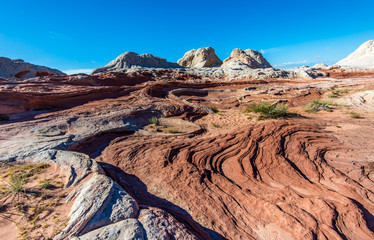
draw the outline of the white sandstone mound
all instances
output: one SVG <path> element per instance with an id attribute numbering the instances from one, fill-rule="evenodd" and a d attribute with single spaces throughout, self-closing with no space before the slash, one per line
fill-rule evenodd
<path id="1" fill-rule="evenodd" d="M 36 65 L 29 63 L 28 63 L 21 59 L 11 59 L 3 57 L 0 57 L 0 77 L 5 78 L 31 78 L 39 76 L 62 75 L 66 75 L 66 74 L 58 70 L 50 68 L 44 66 Z"/>
<path id="2" fill-rule="evenodd" d="M 364 43 L 357 49 L 347 57 L 336 63 L 336 65 L 338 65 L 344 67 L 368 68 L 374 68 L 374 40 L 370 40 Z"/>
<path id="3" fill-rule="evenodd" d="M 244 69 L 249 68 L 253 69 L 262 68 L 270 68 L 272 67 L 262 55 L 261 53 L 255 50 L 250 49 L 244 50 L 237 48 L 232 51 L 231 56 L 224 60 L 224 61 L 221 67 L 223 68 L 240 69 Z"/>
<path id="4" fill-rule="evenodd" d="M 204 47 L 206 48 L 193 49 L 189 51 L 184 54 L 183 58 L 179 59 L 177 63 L 182 66 L 187 67 L 199 68 L 208 67 L 218 67 L 222 65 L 222 62 L 217 56 L 214 49 L 210 47 Z"/>
<path id="5" fill-rule="evenodd" d="M 106 66 L 94 70 L 93 73 L 109 72 L 114 71 L 122 71 L 130 68 L 134 66 L 138 67 L 159 68 L 172 68 L 181 67 L 176 63 L 167 62 L 166 59 L 148 54 L 142 54 L 140 55 L 136 53 L 132 52 L 125 52 L 110 62 Z"/>

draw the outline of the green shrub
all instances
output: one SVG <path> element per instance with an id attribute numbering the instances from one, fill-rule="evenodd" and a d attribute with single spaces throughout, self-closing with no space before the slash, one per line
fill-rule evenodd
<path id="1" fill-rule="evenodd" d="M 11 174 L 9 178 L 8 185 L 9 186 L 8 190 L 12 193 L 17 194 L 23 191 L 24 191 L 24 186 L 26 182 L 26 181 L 25 177 L 19 174 Z"/>
<path id="2" fill-rule="evenodd" d="M 351 119 L 352 118 L 358 119 L 363 117 L 359 114 L 354 112 L 351 112 L 350 115 Z"/>
<path id="3" fill-rule="evenodd" d="M 165 132 L 170 133 L 179 133 L 180 132 L 177 128 L 173 127 L 167 127 L 165 130 Z"/>
<path id="4" fill-rule="evenodd" d="M 222 127 L 218 124 L 212 122 L 211 125 L 216 128 L 220 128 Z"/>
<path id="5" fill-rule="evenodd" d="M 272 104 L 267 102 L 263 102 L 258 104 L 254 103 L 249 106 L 245 109 L 244 110 L 245 113 L 258 113 L 261 115 L 257 118 L 260 120 L 272 118 L 273 119 L 295 115 L 295 113 L 292 113 L 288 112 L 288 106 L 287 104 L 283 105 L 276 103 Z"/>
<path id="6" fill-rule="evenodd" d="M 219 113 L 219 111 L 217 107 L 215 106 L 210 106 L 207 108 L 211 109 L 214 113 Z"/>
<path id="7" fill-rule="evenodd" d="M 328 93 L 328 97 L 331 98 L 338 98 L 342 96 L 344 95 L 342 94 L 347 94 L 350 90 L 351 89 L 346 89 L 342 90 L 338 89 L 337 90 L 329 88 L 333 91 L 329 94 Z"/>
<path id="8" fill-rule="evenodd" d="M 315 113 L 319 111 L 323 110 L 331 112 L 332 111 L 329 106 L 332 105 L 336 105 L 331 101 L 313 100 L 312 102 L 308 104 L 306 109 L 303 111 L 310 113 Z"/>
<path id="9" fill-rule="evenodd" d="M 149 119 L 149 122 L 152 124 L 158 125 L 159 123 L 159 119 L 157 117 L 153 117 Z"/>
<path id="10" fill-rule="evenodd" d="M 50 183 L 46 181 L 41 184 L 41 188 L 45 189 L 49 189 L 53 187 L 54 186 Z"/>

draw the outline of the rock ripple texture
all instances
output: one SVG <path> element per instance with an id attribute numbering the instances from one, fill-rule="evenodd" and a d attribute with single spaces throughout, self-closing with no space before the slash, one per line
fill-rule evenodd
<path id="1" fill-rule="evenodd" d="M 222 62 L 217 56 L 214 49 L 210 47 L 204 47 L 206 48 L 193 49 L 185 53 L 186 54 L 182 57 L 184 58 L 179 59 L 177 63 L 182 66 L 187 67 L 199 68 L 208 67 L 218 67 L 222 65 Z"/>
<path id="2" fill-rule="evenodd" d="M 132 52 L 125 52 L 109 63 L 105 66 L 94 70 L 93 73 L 110 72 L 122 71 L 130 68 L 134 66 L 137 67 L 161 68 L 172 68 L 181 67 L 176 63 L 172 63 L 163 58 L 154 56 L 150 54 L 142 54 L 140 55 L 136 53 Z"/>
<path id="3" fill-rule="evenodd" d="M 374 40 L 369 40 L 361 45 L 361 46 L 348 56 L 340 61 L 335 64 L 337 65 L 347 67 L 369 68 L 374 68 Z"/>
<path id="4" fill-rule="evenodd" d="M 43 66 L 36 65 L 29 63 L 26 62 L 20 59 L 11 59 L 3 57 L 0 57 L 0 77 L 5 78 L 31 78 L 39 76 L 44 76 L 59 75 L 61 76 L 66 74 L 58 70 L 50 68 Z"/>

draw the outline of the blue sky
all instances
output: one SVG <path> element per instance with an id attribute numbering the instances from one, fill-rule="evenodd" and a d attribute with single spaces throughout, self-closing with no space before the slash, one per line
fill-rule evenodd
<path id="1" fill-rule="evenodd" d="M 148 53 L 165 58 L 169 61 L 177 61 L 187 50 L 210 46 L 215 48 L 217 55 L 223 60 L 230 55 L 232 49 L 236 48 L 261 50 L 270 63 L 275 67 L 284 68 L 302 65 L 311 65 L 321 62 L 333 64 L 353 51 L 361 44 L 370 39 L 374 39 L 374 0 L 338 1 L 333 0 L 295 1 L 288 0 L 268 1 L 222 1 L 218 0 L 212 1 L 150 1 L 146 0 L 128 1 L 112 1 L 80 0 L 51 1 L 1 0 L 0 27 L 0 56 L 12 58 L 21 58 L 32 63 L 44 65 L 62 70 L 91 69 L 103 66 L 123 52 L 132 51 L 139 53 Z"/>

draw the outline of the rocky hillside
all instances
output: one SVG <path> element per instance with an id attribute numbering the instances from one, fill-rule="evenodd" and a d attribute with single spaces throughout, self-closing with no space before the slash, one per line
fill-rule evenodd
<path id="1" fill-rule="evenodd" d="M 374 40 L 369 40 L 361 45 L 361 46 L 348 56 L 345 58 L 336 63 L 336 65 L 341 66 L 348 67 L 369 68 L 374 68 Z"/>
<path id="2" fill-rule="evenodd" d="M 132 52 L 125 52 L 117 57 L 117 58 L 110 62 L 106 66 L 93 70 L 93 74 L 97 73 L 108 72 L 115 71 L 113 72 L 123 71 L 132 67 L 138 67 L 159 68 L 171 68 L 180 67 L 178 64 L 174 63 L 167 62 L 167 60 L 163 58 L 154 56 L 150 54 L 142 54 L 140 55 L 136 53 Z"/>
<path id="3" fill-rule="evenodd" d="M 29 63 L 26 62 L 20 59 L 11 59 L 3 57 L 0 57 L 0 77 L 5 78 L 31 78 L 39 76 L 46 76 L 57 75 L 61 76 L 66 74 L 58 70 L 50 68 L 43 66 L 36 65 Z"/>

